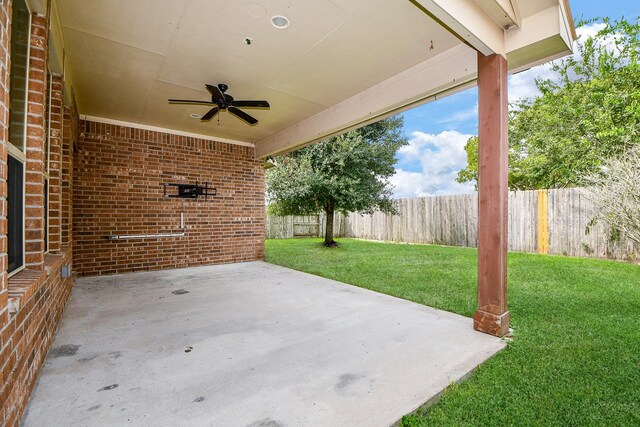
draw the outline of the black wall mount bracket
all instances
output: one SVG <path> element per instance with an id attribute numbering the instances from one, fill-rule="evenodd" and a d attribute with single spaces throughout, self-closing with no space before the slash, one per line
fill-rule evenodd
<path id="1" fill-rule="evenodd" d="M 197 199 L 203 196 L 206 201 L 209 196 L 216 196 L 217 191 L 215 187 L 210 187 L 209 183 L 199 184 L 196 180 L 196 184 L 172 183 L 163 183 L 164 190 L 163 195 L 169 198 L 178 198 Z"/>

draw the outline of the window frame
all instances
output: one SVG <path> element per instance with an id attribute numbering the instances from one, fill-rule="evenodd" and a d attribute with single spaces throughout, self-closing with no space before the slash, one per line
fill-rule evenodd
<path id="1" fill-rule="evenodd" d="M 14 152 L 14 156 L 24 162 L 26 168 L 26 152 L 27 148 L 26 144 L 27 140 L 28 112 L 29 82 L 30 66 L 30 56 L 32 27 L 32 12 L 28 0 L 21 0 L 23 1 L 28 12 L 27 32 L 28 30 L 27 40 L 25 78 L 24 118 L 23 136 L 22 148 L 19 148 L 12 143 L 9 136 L 10 134 L 7 135 L 7 146 L 11 148 L 15 148 Z M 9 40 L 10 44 L 13 40 L 14 34 L 14 23 L 11 21 L 12 27 L 11 35 Z M 11 87 L 9 87 L 9 111 L 11 107 Z M 9 118 L 8 129 L 11 124 L 10 113 Z M 8 72 L 11 73 L 11 67 L 9 67 Z M 17 155 L 19 153 L 22 155 Z"/>
<path id="2" fill-rule="evenodd" d="M 21 271 L 25 269 L 26 259 L 26 226 L 25 228 L 26 213 L 26 155 L 23 153 L 16 147 L 12 144 L 8 144 L 8 155 L 22 164 L 22 222 L 21 226 L 22 234 L 22 254 L 21 265 L 10 272 L 8 270 L 9 266 L 7 257 L 7 266 L 8 278 L 9 278 Z M 7 239 L 7 254 L 8 254 L 10 245 Z M 7 193 L 9 193 L 9 184 L 7 181 Z M 7 195 L 7 204 L 9 198 L 8 194 Z M 8 168 L 8 160 L 7 162 L 7 170 Z"/>
<path id="3" fill-rule="evenodd" d="M 27 26 L 28 35 L 27 40 L 26 69 L 24 110 L 24 131 L 22 136 L 23 140 L 23 148 L 21 149 L 16 146 L 7 138 L 7 154 L 23 164 L 22 199 L 22 256 L 21 265 L 8 273 L 8 262 L 7 265 L 7 272 L 9 278 L 26 268 L 26 212 L 26 152 L 27 146 L 28 112 L 29 76 L 30 55 L 32 28 L 32 19 L 30 6 L 26 0 L 23 0 L 29 15 Z M 7 240 L 7 254 L 9 250 L 9 243 Z M 9 190 L 9 186 L 7 182 L 7 194 Z M 11 90 L 9 87 L 9 96 L 11 96 Z"/>

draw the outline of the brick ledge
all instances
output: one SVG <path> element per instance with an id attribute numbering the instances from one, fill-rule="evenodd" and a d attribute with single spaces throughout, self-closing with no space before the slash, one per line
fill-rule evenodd
<path id="1" fill-rule="evenodd" d="M 9 315 L 13 316 L 19 312 L 21 301 L 29 299 L 46 280 L 52 273 L 59 270 L 65 255 L 69 248 L 63 248 L 60 254 L 46 254 L 44 261 L 44 270 L 24 269 L 8 279 L 8 303 Z"/>

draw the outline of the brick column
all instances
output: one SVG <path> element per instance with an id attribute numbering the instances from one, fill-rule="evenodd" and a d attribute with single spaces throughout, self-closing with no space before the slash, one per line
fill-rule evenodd
<path id="1" fill-rule="evenodd" d="M 63 110 L 63 121 L 62 125 L 63 131 L 62 139 L 61 174 L 61 246 L 72 246 L 72 187 L 73 165 L 73 154 L 78 128 L 78 118 L 76 110 L 73 106 L 66 106 Z"/>
<path id="2" fill-rule="evenodd" d="M 507 309 L 507 262 L 508 240 L 508 125 L 507 71 L 507 61 L 502 55 L 486 56 L 478 52 L 479 124 L 478 184 L 479 197 L 478 250 L 478 309 L 474 316 L 474 329 L 497 336 L 503 336 L 509 331 L 509 313 Z"/>
<path id="3" fill-rule="evenodd" d="M 10 68 L 10 18 L 12 13 L 11 0 L 5 0 L 0 5 L 0 333 L 8 322 L 8 288 L 7 259 L 7 154 L 9 115 L 9 100 L 10 88 L 9 84 Z M 5 345 L 4 334 L 0 334 L 0 351 Z M 0 364 L 4 364 L 4 359 L 0 356 Z M 0 414 L 0 421 L 4 419 L 4 414 Z"/>
<path id="4" fill-rule="evenodd" d="M 62 139 L 63 99 L 63 78 L 58 75 L 52 75 L 52 87 L 50 103 L 51 112 L 50 123 L 49 160 L 50 165 L 49 176 L 49 252 L 56 253 L 60 251 L 61 243 L 62 188 L 61 174 L 62 164 Z"/>
<path id="5" fill-rule="evenodd" d="M 44 170 L 45 122 L 46 79 L 47 69 L 46 63 L 48 42 L 46 17 L 33 13 L 31 17 L 31 29 L 27 113 L 26 167 L 25 194 L 25 267 L 35 269 L 42 269 L 44 261 Z"/>

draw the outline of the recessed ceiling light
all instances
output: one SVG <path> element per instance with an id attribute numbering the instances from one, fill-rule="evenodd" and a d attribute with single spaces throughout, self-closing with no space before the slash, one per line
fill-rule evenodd
<path id="1" fill-rule="evenodd" d="M 278 15 L 276 15 L 271 18 L 271 22 L 274 27 L 278 29 L 285 29 L 289 27 L 290 23 L 289 19 L 284 16 Z"/>
<path id="2" fill-rule="evenodd" d="M 201 117 L 201 115 L 196 113 L 192 113 L 191 112 L 190 117 L 196 119 L 200 119 Z"/>

